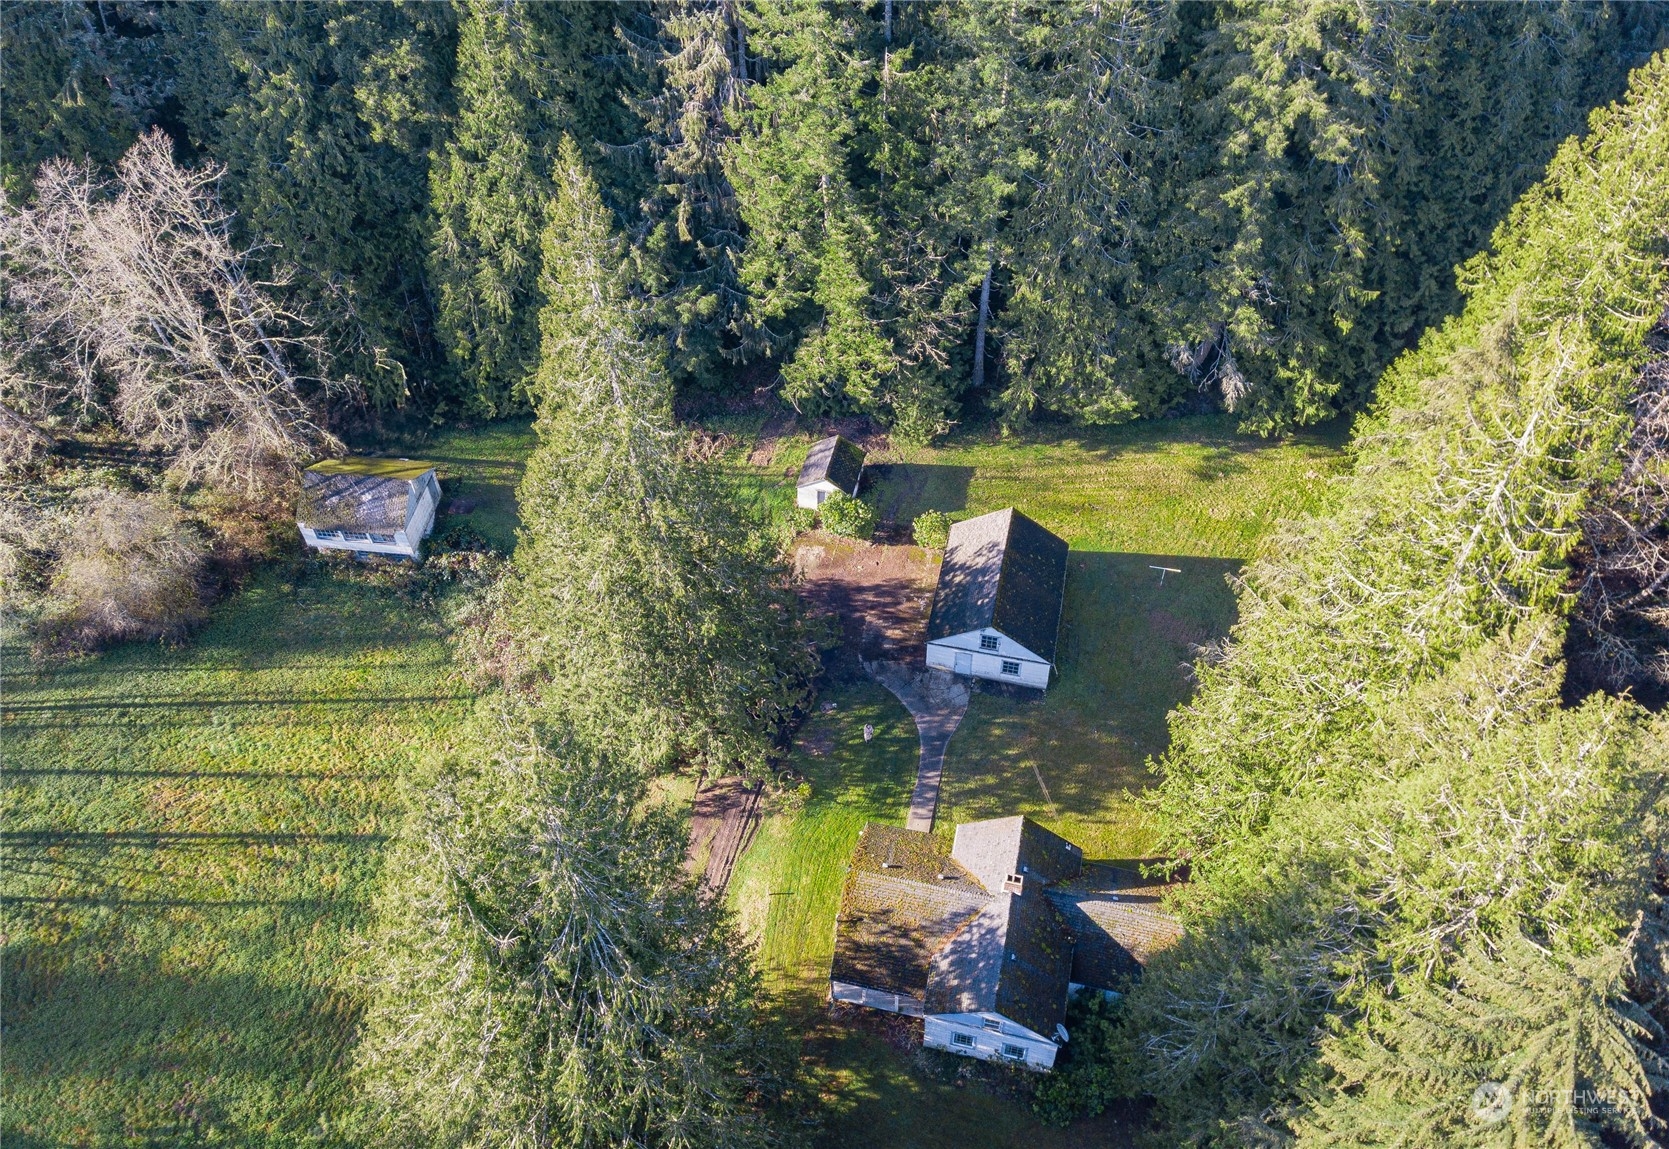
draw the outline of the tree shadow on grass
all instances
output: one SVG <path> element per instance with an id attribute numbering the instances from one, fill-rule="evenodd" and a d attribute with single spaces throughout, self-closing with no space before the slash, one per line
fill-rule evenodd
<path id="1" fill-rule="evenodd" d="M 931 509 L 951 514 L 965 510 L 974 473 L 973 466 L 938 464 L 900 463 L 873 465 L 865 468 L 860 494 L 876 508 L 878 518 L 885 524 L 907 525 L 923 512 Z"/>
<path id="2" fill-rule="evenodd" d="M 3 1005 L 7 1024 L 3 1054 L 7 1145 L 149 1145 L 224 1144 L 233 1146 L 311 1143 L 336 1126 L 350 1101 L 345 1071 L 359 1006 L 337 989 L 321 984 L 287 984 L 277 972 L 172 971 L 155 962 L 106 954 L 99 969 L 84 961 L 67 966 L 56 948 L 16 943 L 5 951 Z"/>

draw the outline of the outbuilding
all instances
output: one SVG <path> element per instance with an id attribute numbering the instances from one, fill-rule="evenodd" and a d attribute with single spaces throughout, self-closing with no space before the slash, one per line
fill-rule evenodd
<path id="1" fill-rule="evenodd" d="M 1054 663 L 1064 597 L 1068 544 L 1012 507 L 951 525 L 926 634 L 926 665 L 964 675 L 1046 690 Z"/>
<path id="2" fill-rule="evenodd" d="M 297 515 L 298 527 L 306 545 L 321 550 L 347 550 L 363 557 L 374 554 L 420 559 L 422 541 L 432 530 L 441 494 L 434 465 L 428 462 L 402 458 L 350 457 L 318 462 L 303 472 L 301 497 Z"/>
<path id="3" fill-rule="evenodd" d="M 838 434 L 819 441 L 811 447 L 797 481 L 797 506 L 814 509 L 820 507 L 829 495 L 837 492 L 852 496 L 856 495 L 865 462 L 865 451 Z"/>

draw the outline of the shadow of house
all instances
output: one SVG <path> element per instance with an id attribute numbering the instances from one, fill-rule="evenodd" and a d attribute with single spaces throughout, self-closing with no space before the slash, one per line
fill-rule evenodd
<path id="1" fill-rule="evenodd" d="M 870 498 L 882 523 L 904 528 L 925 510 L 936 510 L 951 514 L 966 510 L 974 470 L 972 466 L 937 464 L 896 463 L 892 464 L 873 464 L 866 467 L 860 492 Z"/>

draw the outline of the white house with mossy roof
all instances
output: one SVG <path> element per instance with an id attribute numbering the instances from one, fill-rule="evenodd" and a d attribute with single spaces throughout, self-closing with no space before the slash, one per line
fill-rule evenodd
<path id="1" fill-rule="evenodd" d="M 968 676 L 1046 690 L 1053 669 L 1064 600 L 1068 544 L 1014 508 L 1007 508 L 953 524 L 949 532 L 926 634 L 926 666 Z"/>
<path id="2" fill-rule="evenodd" d="M 1125 867 L 1084 861 L 1081 848 L 1021 816 L 960 824 L 949 853 L 931 833 L 871 823 L 861 832 L 843 889 L 830 974 L 830 999 L 923 1018 L 924 1046 L 1043 1071 L 1052 1069 L 1059 1046 L 1071 1038 L 1064 1025 L 1067 1000 L 1078 989 L 1115 990 L 1136 978 L 1149 957 L 1181 936 L 1177 923 L 1160 908 L 1166 886 Z"/>
<path id="3" fill-rule="evenodd" d="M 433 463 L 403 458 L 351 457 L 318 462 L 303 472 L 301 496 L 297 512 L 298 528 L 306 545 L 315 549 L 351 551 L 359 557 L 374 555 L 420 559 L 422 541 L 432 531 L 441 494 Z"/>

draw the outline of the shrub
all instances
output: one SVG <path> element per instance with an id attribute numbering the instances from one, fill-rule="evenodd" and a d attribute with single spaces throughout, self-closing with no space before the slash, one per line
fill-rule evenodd
<path id="1" fill-rule="evenodd" d="M 849 538 L 867 540 L 873 533 L 876 520 L 874 510 L 862 500 L 837 492 L 828 497 L 820 509 L 823 526 L 835 534 Z"/>
<path id="2" fill-rule="evenodd" d="M 949 515 L 937 510 L 928 510 L 915 518 L 911 526 L 914 538 L 918 546 L 934 549 L 941 549 L 946 546 L 951 522 Z"/>
<path id="3" fill-rule="evenodd" d="M 43 645 L 84 651 L 129 638 L 178 637 L 203 615 L 199 581 L 207 552 L 202 538 L 169 502 L 157 495 L 102 489 L 89 490 L 66 540 L 51 585 L 51 602 L 43 619 L 40 637 Z"/>
<path id="4" fill-rule="evenodd" d="M 812 529 L 816 525 L 817 515 L 815 510 L 797 505 L 790 508 L 778 525 L 780 548 L 785 551 L 790 547 L 797 536 Z"/>
<path id="5" fill-rule="evenodd" d="M 1111 1101 L 1140 1092 L 1131 1079 L 1127 1050 L 1130 1046 L 1129 1036 L 1123 1029 L 1121 1004 L 1087 989 L 1069 1003 L 1065 1023 L 1071 1040 L 1062 1047 L 1053 1072 L 1038 1083 L 1032 1107 L 1044 1123 L 1063 1127 L 1078 1117 L 1100 1115 Z"/>

